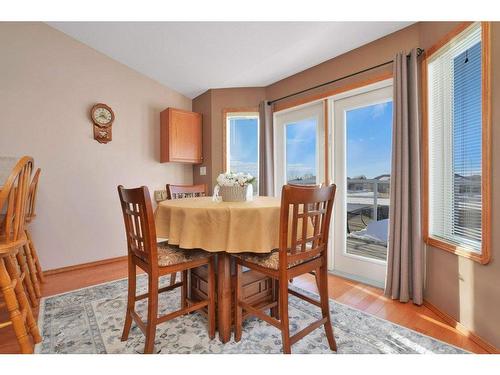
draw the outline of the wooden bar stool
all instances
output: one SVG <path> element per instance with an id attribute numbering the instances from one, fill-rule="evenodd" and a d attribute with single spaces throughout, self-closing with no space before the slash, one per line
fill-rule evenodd
<path id="1" fill-rule="evenodd" d="M 32 238 L 28 229 L 28 225 L 33 221 L 36 216 L 35 209 L 39 178 L 41 171 L 40 167 L 36 171 L 30 184 L 26 214 L 25 231 L 27 241 L 24 247 L 24 252 L 31 282 L 33 286 L 33 289 L 37 298 L 41 298 L 40 283 L 44 281 L 43 273 L 40 264 L 39 260 Z"/>
<path id="2" fill-rule="evenodd" d="M 202 197 L 207 196 L 207 184 L 189 185 L 180 185 L 166 184 L 167 198 L 168 200 L 173 199 L 180 199 L 187 198 Z M 176 273 L 171 275 L 170 282 L 172 284 L 174 284 L 176 280 Z"/>
<path id="3" fill-rule="evenodd" d="M 159 324 L 185 314 L 208 307 L 208 332 L 211 339 L 215 338 L 215 282 L 214 257 L 209 253 L 199 250 L 188 250 L 184 251 L 176 246 L 172 246 L 162 243 L 159 248 L 156 239 L 156 233 L 150 197 L 147 187 L 132 189 L 125 189 L 120 184 L 118 188 L 125 225 L 128 248 L 128 301 L 122 341 L 127 341 L 132 321 L 136 323 L 146 336 L 145 353 L 153 353 L 156 327 Z M 188 288 L 187 271 L 198 266 L 208 265 L 208 299 L 200 301 L 191 301 L 186 297 Z M 181 309 L 158 317 L 158 294 L 164 292 L 169 291 L 181 286 Z M 136 297 L 136 266 L 142 269 L 148 274 L 148 292 Z M 159 278 L 164 275 L 170 274 L 182 271 L 182 278 L 180 283 L 175 283 L 159 289 Z M 145 324 L 135 310 L 135 302 L 147 298 L 148 304 L 147 322 Z"/>
<path id="4" fill-rule="evenodd" d="M 330 222 L 336 186 L 332 185 L 325 187 L 302 187 L 286 185 L 282 189 L 279 250 L 268 254 L 253 254 L 249 253 L 233 254 L 236 262 L 235 313 L 235 341 L 241 341 L 243 313 L 256 316 L 282 331 L 283 353 L 291 354 L 291 345 L 323 325 L 325 330 L 330 349 L 336 352 L 336 345 L 330 316 L 328 290 L 327 261 L 327 248 Z M 267 315 L 260 309 L 243 300 L 241 296 L 241 282 L 242 266 L 258 271 L 278 281 L 278 300 L 279 314 Z M 322 314 L 321 318 L 290 337 L 288 306 L 288 293 L 298 297 L 320 308 Z M 313 271 L 318 277 L 320 301 L 318 301 L 287 287 L 290 279 Z M 308 228 L 312 223 L 313 235 L 308 234 Z M 275 307 L 267 304 L 264 308 Z"/>
<path id="5" fill-rule="evenodd" d="M 0 308 L 6 307 L 9 314 L 9 320 L 5 322 L 0 322 L 0 329 L 12 325 L 16 335 L 22 353 L 33 353 L 33 348 L 28 335 L 30 333 L 35 344 L 42 340 L 23 286 L 24 282 L 27 278 L 26 267 L 16 264 L 20 261 L 19 253 L 27 241 L 24 228 L 29 186 L 33 163 L 33 159 L 29 157 L 23 157 L 15 166 L 0 193 L 0 212 L 6 211 L 0 230 L 0 295 L 5 301 L 0 303 Z"/>

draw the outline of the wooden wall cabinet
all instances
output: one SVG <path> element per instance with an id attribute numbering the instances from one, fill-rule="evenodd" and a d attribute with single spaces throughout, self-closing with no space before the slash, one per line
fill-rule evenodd
<path id="1" fill-rule="evenodd" d="M 160 162 L 179 162 L 197 164 L 203 162 L 202 151 L 202 114 L 172 108 L 168 108 L 160 113 Z"/>

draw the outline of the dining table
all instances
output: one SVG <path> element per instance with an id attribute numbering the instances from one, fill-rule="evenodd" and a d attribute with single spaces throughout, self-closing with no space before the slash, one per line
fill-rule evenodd
<path id="1" fill-rule="evenodd" d="M 272 197 L 256 197 L 252 200 L 243 202 L 227 202 L 214 200 L 210 197 L 198 197 L 161 201 L 155 211 L 155 224 L 157 237 L 167 238 L 169 243 L 178 246 L 186 251 L 190 249 L 202 249 L 206 251 L 216 253 L 217 261 L 217 327 L 219 334 L 219 339 L 224 343 L 230 340 L 232 320 L 232 277 L 233 269 L 231 259 L 231 254 L 244 252 L 261 253 L 269 253 L 279 247 L 280 199 Z M 273 281 L 266 276 L 257 276 L 249 270 L 246 274 L 247 286 L 246 290 L 248 295 L 255 302 L 264 304 L 273 301 Z M 203 275 L 202 271 L 193 270 L 190 280 L 190 290 L 192 294 L 201 293 L 200 282 Z"/>

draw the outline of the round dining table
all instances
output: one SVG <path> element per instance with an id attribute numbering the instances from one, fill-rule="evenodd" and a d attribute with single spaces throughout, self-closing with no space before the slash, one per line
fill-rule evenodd
<path id="1" fill-rule="evenodd" d="M 170 244 L 177 245 L 183 249 L 202 249 L 209 252 L 217 252 L 217 323 L 220 341 L 225 342 L 230 340 L 232 319 L 231 314 L 232 293 L 231 288 L 231 253 L 249 252 L 258 253 L 268 253 L 279 246 L 280 199 L 272 197 L 255 197 L 252 201 L 240 202 L 233 202 L 213 201 L 211 197 L 199 197 L 161 201 L 155 211 L 155 224 L 158 237 L 167 238 Z"/>

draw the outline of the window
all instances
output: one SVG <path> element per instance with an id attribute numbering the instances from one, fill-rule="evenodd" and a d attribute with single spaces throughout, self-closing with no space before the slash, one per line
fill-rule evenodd
<path id="1" fill-rule="evenodd" d="M 426 136 L 428 151 L 426 158 L 427 185 L 425 191 L 428 197 L 426 238 L 429 244 L 473 259 L 485 264 L 489 259 L 488 239 L 489 235 L 489 143 L 489 116 L 488 51 L 487 24 L 475 23 L 461 28 L 460 32 L 437 49 L 432 49 L 424 62 L 426 70 L 427 90 L 426 94 L 427 118 Z"/>
<path id="2" fill-rule="evenodd" d="M 290 123 L 285 125 L 286 146 L 285 150 L 286 160 L 286 182 L 289 183 L 302 185 L 317 184 L 317 154 L 316 150 L 317 146 L 317 124 L 315 118 L 311 118 Z"/>
<path id="3" fill-rule="evenodd" d="M 240 172 L 250 174 L 257 178 L 253 183 L 253 188 L 254 194 L 258 194 L 259 162 L 259 112 L 225 112 L 225 122 L 226 126 L 225 137 L 226 150 L 225 159 L 225 170 L 236 173 Z"/>
<path id="4" fill-rule="evenodd" d="M 325 142 L 324 103 L 322 101 L 281 112 L 275 113 L 274 121 L 275 177 L 275 191 L 279 195 L 284 184 L 307 185 L 324 183 L 325 175 Z"/>

